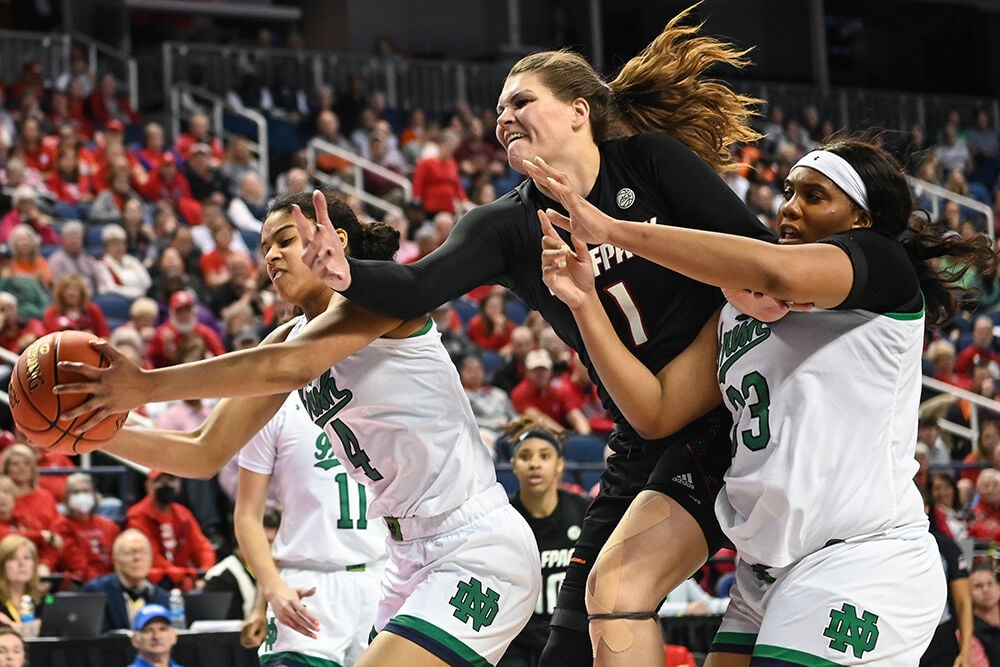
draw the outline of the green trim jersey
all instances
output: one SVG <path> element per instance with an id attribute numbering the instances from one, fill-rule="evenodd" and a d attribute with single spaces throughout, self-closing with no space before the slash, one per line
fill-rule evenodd
<path id="1" fill-rule="evenodd" d="M 335 457 L 344 465 L 347 473 L 368 488 L 368 517 L 434 517 L 444 515 L 497 485 L 492 458 L 479 436 L 479 430 L 457 372 L 432 325 L 415 335 L 404 339 L 379 338 L 299 390 L 299 395 L 312 420 L 327 433 Z"/>
<path id="2" fill-rule="evenodd" d="M 912 478 L 918 467 L 914 457 L 919 399 L 924 322 L 915 275 L 899 244 L 872 231 L 831 237 L 850 257 L 855 269 L 855 285 L 842 309 L 792 313 L 769 325 L 746 316 L 727 304 L 720 316 L 718 378 L 725 402 L 733 416 L 733 461 L 715 504 L 721 527 L 747 562 L 781 568 L 831 543 L 874 535 L 905 526 L 927 526 L 922 500 Z M 895 271 L 896 284 L 905 288 L 876 289 L 887 271 Z"/>
<path id="3" fill-rule="evenodd" d="M 383 521 L 369 521 L 367 517 L 368 496 L 366 488 L 351 478 L 345 471 L 345 466 L 333 452 L 328 435 L 311 421 L 297 394 L 293 392 L 268 424 L 255 435 L 241 451 L 239 461 L 241 467 L 253 472 L 272 476 L 271 485 L 284 514 L 272 549 L 273 556 L 280 566 L 322 571 L 336 571 L 360 565 L 381 570 L 387 558 L 385 546 L 387 531 Z"/>

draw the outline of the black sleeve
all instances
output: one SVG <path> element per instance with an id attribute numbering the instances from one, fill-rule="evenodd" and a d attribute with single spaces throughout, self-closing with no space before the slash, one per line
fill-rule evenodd
<path id="1" fill-rule="evenodd" d="M 664 199 L 664 209 L 670 212 L 670 223 L 677 226 L 775 241 L 777 236 L 762 223 L 711 166 L 677 139 L 658 132 L 645 132 L 629 140 L 626 150 L 627 155 L 632 152 L 639 163 L 646 166 L 639 172 L 650 174 Z"/>
<path id="2" fill-rule="evenodd" d="M 969 577 L 969 571 L 964 552 L 962 550 L 954 540 L 936 531 L 931 531 L 938 544 L 939 551 L 945 568 L 946 580 L 950 582 L 961 579 L 965 579 Z"/>
<path id="3" fill-rule="evenodd" d="M 409 319 L 420 315 L 483 284 L 497 282 L 506 270 L 507 263 L 503 237 L 510 216 L 522 216 L 520 204 L 515 204 L 513 194 L 466 213 L 455 226 L 443 245 L 414 264 L 404 265 L 389 261 L 349 259 L 352 277 L 351 287 L 343 293 L 349 299 L 367 308 L 395 317 Z"/>
<path id="4" fill-rule="evenodd" d="M 918 277 L 907 252 L 900 242 L 868 228 L 844 231 L 820 241 L 840 248 L 849 256 L 854 272 L 854 281 L 849 295 L 836 309 L 859 309 L 879 313 L 918 313 L 923 306 Z"/>

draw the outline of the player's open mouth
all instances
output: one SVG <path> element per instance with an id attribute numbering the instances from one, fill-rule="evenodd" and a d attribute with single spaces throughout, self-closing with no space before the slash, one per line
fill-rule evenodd
<path id="1" fill-rule="evenodd" d="M 802 243 L 802 237 L 799 231 L 791 225 L 781 225 L 779 229 L 779 243 L 784 244 L 789 244 Z"/>
<path id="2" fill-rule="evenodd" d="M 513 142 L 517 140 L 525 137 L 526 135 L 522 133 L 514 133 L 507 136 L 507 146 L 509 147 Z"/>

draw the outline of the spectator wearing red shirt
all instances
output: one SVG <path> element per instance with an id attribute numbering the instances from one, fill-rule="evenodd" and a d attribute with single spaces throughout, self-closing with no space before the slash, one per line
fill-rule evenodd
<path id="1" fill-rule="evenodd" d="M 28 116 L 24 118 L 21 123 L 19 140 L 11 148 L 10 156 L 18 156 L 22 158 L 27 166 L 37 171 L 44 179 L 54 167 L 54 154 L 46 148 L 43 142 L 44 136 L 40 119 Z"/>
<path id="2" fill-rule="evenodd" d="M 37 470 L 50 469 L 76 469 L 76 464 L 67 456 L 60 453 L 47 451 L 44 449 L 30 445 L 35 453 L 35 461 Z M 66 484 L 69 473 L 50 474 L 39 474 L 38 485 L 51 493 L 54 498 L 59 499 L 64 497 Z"/>
<path id="3" fill-rule="evenodd" d="M 230 258 L 236 255 L 243 255 L 249 265 L 251 277 L 256 275 L 256 267 L 252 258 L 238 249 L 233 248 L 234 230 L 230 224 L 218 224 L 212 231 L 212 236 L 215 246 L 212 250 L 201 255 L 199 259 L 199 264 L 207 289 L 212 290 L 228 282 L 231 277 L 229 269 Z"/>
<path id="4" fill-rule="evenodd" d="M 46 186 L 56 199 L 55 213 L 59 218 L 85 219 L 89 217 L 90 207 L 95 197 L 95 188 L 91 177 L 81 166 L 77 153 L 74 148 L 68 146 L 61 149 L 56 162 L 56 167 L 47 180 Z"/>
<path id="5" fill-rule="evenodd" d="M 955 372 L 961 375 L 971 377 L 973 368 L 978 365 L 984 364 L 989 365 L 992 377 L 1000 377 L 1000 356 L 993 347 L 994 325 L 992 318 L 986 315 L 980 315 L 974 319 L 972 334 L 972 342 L 963 349 L 956 358 L 954 366 Z"/>
<path id="6" fill-rule="evenodd" d="M 561 433 L 568 430 L 581 434 L 590 434 L 590 426 L 579 405 L 563 392 L 559 391 L 553 382 L 551 357 L 546 350 L 531 350 L 525 358 L 525 378 L 512 390 L 511 397 L 512 403 L 521 415 L 530 417 L 543 424 L 547 428 Z"/>
<path id="7" fill-rule="evenodd" d="M 102 338 L 107 338 L 111 332 L 101 308 L 88 297 L 86 284 L 80 275 L 75 273 L 63 276 L 53 287 L 53 303 L 47 308 L 43 317 L 43 323 L 47 333 L 66 330 L 74 330 L 88 332 Z"/>
<path id="8" fill-rule="evenodd" d="M 954 345 L 948 341 L 943 339 L 934 340 L 928 347 L 925 354 L 932 367 L 933 377 L 938 380 L 966 390 L 972 390 L 972 384 L 970 379 L 955 372 L 956 353 Z"/>
<path id="9" fill-rule="evenodd" d="M 146 534 L 153 546 L 153 565 L 149 579 L 165 587 L 175 586 L 191 591 L 200 572 L 207 570 L 216 564 L 216 552 L 202 531 L 191 511 L 174 501 L 180 491 L 181 481 L 178 477 L 161 471 L 151 471 L 146 482 L 147 495 L 128 510 L 126 517 L 126 528 L 136 528 Z"/>
<path id="10" fill-rule="evenodd" d="M 13 482 L 15 497 L 13 514 L 17 523 L 20 527 L 18 531 L 33 540 L 39 549 L 40 560 L 48 565 L 51 569 L 55 569 L 62 557 L 63 542 L 58 532 L 64 519 L 59 512 L 56 499 L 47 489 L 41 487 L 38 482 L 38 471 L 34 451 L 27 444 L 17 443 L 4 450 L 2 460 L 2 472 Z"/>
<path id="11" fill-rule="evenodd" d="M 440 141 L 438 155 L 421 159 L 416 165 L 413 175 L 413 197 L 420 200 L 425 211 L 429 214 L 445 211 L 454 214 L 458 213 L 456 203 L 465 206 L 470 204 L 460 179 L 458 164 L 453 156 L 459 141 L 457 136 L 453 131 L 445 130 Z"/>
<path id="12" fill-rule="evenodd" d="M 15 296 L 7 292 L 0 292 L 0 345 L 14 353 L 20 353 L 39 337 L 45 335 L 45 328 L 40 320 L 32 318 L 23 321 L 19 318 L 17 300 Z"/>
<path id="13" fill-rule="evenodd" d="M 62 528 L 62 535 L 67 550 L 71 549 L 77 553 L 80 565 L 78 572 L 74 572 L 74 578 L 81 580 L 89 580 L 112 572 L 114 568 L 113 553 L 113 544 L 120 532 L 118 525 L 111 520 L 94 513 L 97 503 L 97 497 L 91 476 L 85 473 L 75 473 L 67 478 L 64 500 L 66 520 Z"/>
<path id="14" fill-rule="evenodd" d="M 40 210 L 38 203 L 38 192 L 30 185 L 23 184 L 14 189 L 12 196 L 12 201 L 14 208 L 0 219 L 0 241 L 7 241 L 14 229 L 21 224 L 29 226 L 40 238 L 41 244 L 52 245 L 58 245 L 60 241 L 59 234 L 53 226 L 51 218 Z"/>
<path id="15" fill-rule="evenodd" d="M 210 164 L 214 167 L 219 167 L 223 162 L 225 155 L 223 146 L 220 140 L 212 134 L 209 117 L 203 113 L 194 113 L 189 120 L 187 131 L 179 135 L 174 143 L 174 149 L 183 161 L 187 161 L 190 157 L 192 149 L 196 144 L 203 143 L 210 147 L 211 155 Z"/>
<path id="16" fill-rule="evenodd" d="M 139 115 L 131 106 L 126 95 L 119 92 L 117 82 L 113 74 L 107 72 L 100 77 L 97 88 L 87 97 L 87 104 L 89 115 L 96 126 L 103 128 L 112 120 L 116 120 L 127 126 L 134 124 L 139 120 Z"/>
<path id="17" fill-rule="evenodd" d="M 60 563 L 64 543 L 57 530 L 61 528 L 61 523 L 57 528 L 48 529 L 35 518 L 18 512 L 15 507 L 15 498 L 16 488 L 10 478 L 4 475 L 0 475 L 0 539 L 10 534 L 18 534 L 31 541 L 41 555 L 41 559 L 51 571 Z"/>
<path id="18" fill-rule="evenodd" d="M 165 200 L 171 203 L 175 209 L 189 225 L 200 225 L 202 221 L 202 204 L 192 197 L 188 181 L 178 169 L 173 153 L 165 152 L 156 170 L 151 172 L 146 183 L 137 186 L 139 193 L 148 201 L 154 204 Z"/>
<path id="19" fill-rule="evenodd" d="M 510 344 L 512 331 L 515 327 L 514 323 L 508 318 L 505 311 L 506 297 L 502 291 L 492 291 L 484 297 L 480 304 L 480 312 L 470 319 L 467 332 L 469 339 L 481 349 L 505 352 Z"/>
<path id="20" fill-rule="evenodd" d="M 600 401 L 596 387 L 591 380 L 586 368 L 576 353 L 572 352 L 570 356 L 569 370 L 556 381 L 557 388 L 566 395 L 568 403 L 579 405 L 581 410 L 587 418 L 592 434 L 609 435 L 614 428 L 614 424 L 607 410 Z"/>
<path id="21" fill-rule="evenodd" d="M 211 356 L 217 356 L 225 353 L 225 348 L 218 335 L 208 326 L 198 322 L 193 295 L 187 289 L 172 293 L 169 302 L 169 319 L 158 327 L 148 346 L 147 354 L 155 367 L 163 367 L 178 363 L 180 353 L 185 346 L 185 340 L 191 338 L 200 338 L 207 353 Z"/>
<path id="22" fill-rule="evenodd" d="M 151 172 L 158 166 L 166 150 L 163 127 L 159 123 L 149 122 L 144 127 L 142 144 L 130 150 L 146 172 Z"/>

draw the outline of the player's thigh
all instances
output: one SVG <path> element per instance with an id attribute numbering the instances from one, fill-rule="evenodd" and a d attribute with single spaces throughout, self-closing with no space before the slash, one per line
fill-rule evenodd
<path id="1" fill-rule="evenodd" d="M 704 667 L 749 667 L 750 663 L 750 655 L 727 653 L 710 653 L 707 657 L 704 663 Z"/>
<path id="2" fill-rule="evenodd" d="M 661 493 L 647 490 L 638 495 L 602 550 L 588 581 L 587 600 L 589 613 L 608 613 L 612 611 L 652 611 L 667 593 L 695 572 L 707 559 L 708 551 L 698 523 L 677 501 Z"/>
<path id="3" fill-rule="evenodd" d="M 435 667 L 446 666 L 450 664 L 416 643 L 399 635 L 389 632 L 382 632 L 377 635 L 369 647 L 355 664 L 355 667 L 383 667 L 387 665 L 404 665 L 408 667 Z"/>

